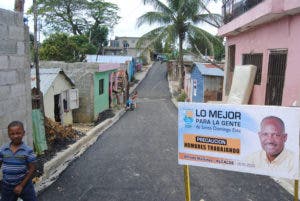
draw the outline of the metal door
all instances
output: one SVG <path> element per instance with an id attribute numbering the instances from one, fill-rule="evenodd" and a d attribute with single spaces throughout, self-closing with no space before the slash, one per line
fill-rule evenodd
<path id="1" fill-rule="evenodd" d="M 281 105 L 282 103 L 282 99 L 283 91 L 285 76 L 286 65 L 287 57 L 287 50 L 283 50 L 279 51 L 271 51 L 269 56 L 268 73 L 266 90 L 265 105 Z"/>

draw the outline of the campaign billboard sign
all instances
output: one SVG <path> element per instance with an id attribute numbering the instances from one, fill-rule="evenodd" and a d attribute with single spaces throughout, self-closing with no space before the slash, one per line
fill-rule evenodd
<path id="1" fill-rule="evenodd" d="M 186 103 L 178 103 L 178 158 L 179 164 L 199 166 L 211 168 L 258 174 L 291 179 L 299 179 L 299 139 L 300 117 L 300 108 L 293 107 L 271 106 L 245 105 L 216 104 L 206 103 Z"/>

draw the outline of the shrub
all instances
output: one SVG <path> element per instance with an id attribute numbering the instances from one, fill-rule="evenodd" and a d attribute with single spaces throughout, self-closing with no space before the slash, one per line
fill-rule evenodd
<path id="1" fill-rule="evenodd" d="M 185 92 L 182 92 L 182 94 L 181 92 L 177 98 L 177 101 L 180 102 L 184 102 L 186 100 L 187 96 Z"/>

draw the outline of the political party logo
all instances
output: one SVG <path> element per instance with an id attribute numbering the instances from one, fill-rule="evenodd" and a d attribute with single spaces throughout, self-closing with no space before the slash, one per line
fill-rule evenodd
<path id="1" fill-rule="evenodd" d="M 194 112 L 191 110 L 185 110 L 185 112 L 183 120 L 185 123 L 185 127 L 188 128 L 192 127 L 192 125 L 194 121 Z"/>

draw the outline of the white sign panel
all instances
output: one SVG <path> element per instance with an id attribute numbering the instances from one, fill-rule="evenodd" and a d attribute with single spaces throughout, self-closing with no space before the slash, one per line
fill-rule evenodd
<path id="1" fill-rule="evenodd" d="M 228 170 L 266 175 L 291 179 L 299 179 L 299 139 L 300 117 L 300 108 L 290 107 L 263 106 L 251 105 L 208 104 L 203 103 L 178 103 L 178 156 L 179 164 L 200 166 Z"/>

